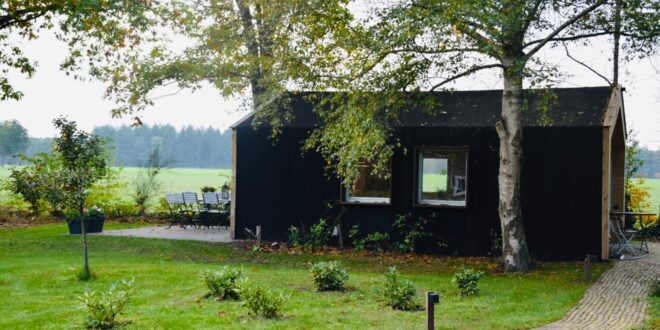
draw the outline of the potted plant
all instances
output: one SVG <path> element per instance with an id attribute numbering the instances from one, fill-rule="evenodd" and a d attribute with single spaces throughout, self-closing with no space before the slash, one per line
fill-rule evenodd
<path id="1" fill-rule="evenodd" d="M 89 210 L 86 210 L 85 220 L 86 228 L 86 233 L 98 233 L 102 232 L 105 219 L 105 215 L 102 209 L 96 206 L 92 206 Z M 66 218 L 70 234 L 81 234 L 82 230 L 80 218 L 76 213 L 69 213 Z"/>

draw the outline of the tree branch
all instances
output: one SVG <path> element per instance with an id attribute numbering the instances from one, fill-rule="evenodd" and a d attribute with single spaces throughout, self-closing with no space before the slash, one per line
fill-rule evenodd
<path id="1" fill-rule="evenodd" d="M 454 52 L 477 52 L 481 51 L 477 48 L 458 48 L 442 49 L 434 50 L 422 48 L 416 48 L 401 48 L 388 50 L 383 52 L 378 55 L 374 62 L 369 65 L 362 70 L 354 79 L 364 76 L 386 58 L 390 55 L 395 54 L 407 52 L 412 52 L 422 54 L 442 54 Z"/>
<path id="2" fill-rule="evenodd" d="M 438 88 L 449 83 L 458 79 L 472 74 L 479 71 L 492 68 L 502 68 L 502 65 L 498 63 L 493 63 L 495 64 L 492 64 L 477 66 L 471 68 L 461 73 L 444 80 L 441 82 L 431 87 L 432 88 L 428 91 L 434 91 Z"/>
<path id="3" fill-rule="evenodd" d="M 598 32 L 587 34 L 565 37 L 551 38 L 553 39 L 548 40 L 548 42 L 565 41 L 573 41 L 581 39 L 589 38 L 611 34 L 611 32 L 607 31 L 601 31 L 603 32 Z M 546 40 L 547 39 L 538 39 L 529 42 L 523 45 L 525 46 L 522 47 L 526 48 L 532 45 L 537 44 Z"/>
<path id="4" fill-rule="evenodd" d="M 543 0 L 536 0 L 529 11 L 525 20 L 523 24 L 523 28 L 522 31 L 527 31 L 531 23 L 534 19 L 535 18 L 539 8 Z"/>
<path id="5" fill-rule="evenodd" d="M 565 29 L 597 8 L 606 3 L 606 0 L 598 0 L 597 2 L 586 8 L 582 11 L 571 18 L 562 24 L 538 43 L 533 49 L 524 56 L 524 61 L 530 58 L 550 41 L 554 38 Z"/>
<path id="6" fill-rule="evenodd" d="M 562 43 L 566 53 L 566 56 L 570 59 L 586 68 L 598 76 L 603 79 L 611 86 L 612 82 L 606 77 L 599 73 L 595 70 L 586 64 L 578 60 L 570 55 L 568 48 L 565 43 Z"/>
<path id="7" fill-rule="evenodd" d="M 487 38 L 474 29 L 467 28 L 466 26 L 457 25 L 457 29 L 462 33 L 466 34 L 473 39 L 476 44 L 482 49 L 486 49 L 491 46 L 491 43 L 488 38 Z M 482 54 L 483 53 L 499 60 L 498 52 L 493 46 L 491 51 L 482 50 Z"/>

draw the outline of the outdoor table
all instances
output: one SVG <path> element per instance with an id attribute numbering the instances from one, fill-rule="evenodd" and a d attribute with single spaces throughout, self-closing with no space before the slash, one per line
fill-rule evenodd
<path id="1" fill-rule="evenodd" d="M 651 217 L 656 215 L 655 213 L 637 212 L 631 212 L 611 211 L 610 215 L 621 219 L 623 223 L 621 228 L 625 229 L 625 225 L 626 217 L 632 218 L 633 222 L 633 226 L 635 222 L 639 222 L 640 230 L 635 232 L 639 234 L 640 242 L 639 251 L 642 252 L 650 253 L 647 241 L 647 232 L 648 226 L 644 222 L 645 217 L 647 220 Z"/>

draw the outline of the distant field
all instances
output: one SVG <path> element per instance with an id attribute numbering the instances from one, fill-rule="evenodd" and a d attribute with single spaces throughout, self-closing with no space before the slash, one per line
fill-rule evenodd
<path id="1" fill-rule="evenodd" d="M 231 170 L 227 169 L 204 169 L 182 168 L 173 168 L 164 170 L 160 177 L 160 179 L 163 184 L 162 188 L 163 192 L 179 192 L 188 191 L 199 192 L 203 186 L 212 186 L 219 189 L 225 182 L 231 184 Z M 138 168 L 132 167 L 128 167 L 123 169 L 121 177 L 128 182 L 132 182 L 137 176 L 138 172 Z"/>
<path id="2" fill-rule="evenodd" d="M 645 186 L 648 187 L 649 191 L 651 195 L 650 200 L 650 209 L 649 211 L 658 213 L 660 205 L 660 179 L 645 179 Z"/>
<path id="3" fill-rule="evenodd" d="M 225 182 L 230 183 L 231 179 L 231 171 L 228 169 L 204 169 L 182 168 L 170 168 L 164 170 L 160 176 L 160 179 L 163 185 L 161 188 L 161 193 L 168 192 L 182 192 L 186 191 L 201 192 L 201 187 L 208 186 L 212 186 L 219 189 Z M 127 167 L 122 170 L 121 176 L 122 180 L 128 183 L 130 191 L 126 192 L 122 199 L 128 200 L 131 196 L 132 190 L 131 184 L 137 176 L 138 172 L 138 168 L 132 167 Z M 0 167 L 0 179 L 9 175 L 9 167 Z M 0 193 L 0 202 L 2 199 L 2 193 Z"/>

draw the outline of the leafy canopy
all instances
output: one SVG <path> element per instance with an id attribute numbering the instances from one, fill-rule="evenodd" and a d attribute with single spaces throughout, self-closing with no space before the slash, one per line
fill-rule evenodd
<path id="1" fill-rule="evenodd" d="M 163 7 L 170 0 L 119 0 L 115 1 L 97 0 L 1 0 L 0 5 L 0 101 L 11 99 L 18 100 L 23 96 L 22 92 L 16 90 L 7 76 L 12 71 L 17 71 L 31 78 L 36 71 L 36 64 L 23 51 L 23 41 L 37 39 L 43 30 L 53 30 L 56 34 L 57 38 L 68 45 L 69 54 L 61 67 L 67 72 L 82 77 L 74 73 L 79 69 L 88 68 L 93 76 L 97 74 L 96 69 L 101 64 L 116 66 L 120 64 L 123 57 L 135 50 L 139 45 L 160 39 L 153 29 L 160 17 L 166 17 Z"/>

